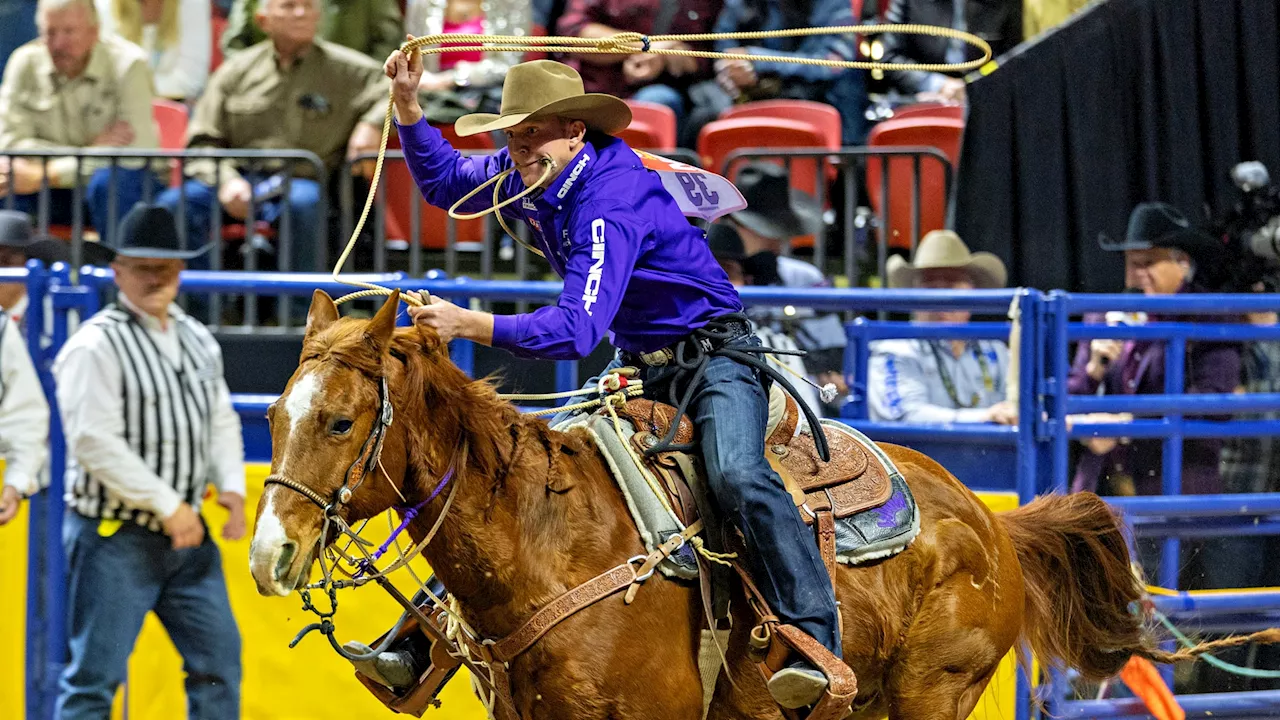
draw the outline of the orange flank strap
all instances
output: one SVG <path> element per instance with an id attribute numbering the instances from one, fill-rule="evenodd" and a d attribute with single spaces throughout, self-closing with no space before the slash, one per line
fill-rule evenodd
<path id="1" fill-rule="evenodd" d="M 1152 716 L 1160 720 L 1185 720 L 1186 714 L 1177 702 L 1172 692 L 1167 686 L 1152 662 L 1144 658 L 1132 656 L 1120 674 L 1120 678 L 1135 695 L 1142 700 Z"/>

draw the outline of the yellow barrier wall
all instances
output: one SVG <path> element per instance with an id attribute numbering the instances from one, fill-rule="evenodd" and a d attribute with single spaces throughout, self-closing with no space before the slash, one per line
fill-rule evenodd
<path id="1" fill-rule="evenodd" d="M 249 539 L 226 543 L 218 535 L 227 513 L 210 502 L 204 512 L 222 550 L 231 602 L 244 640 L 243 717 L 247 720 L 322 720 L 392 716 L 352 676 L 351 665 L 334 653 L 323 636 L 313 632 L 294 650 L 287 647 L 294 634 L 314 618 L 302 612 L 299 597 L 265 598 L 258 594 L 247 568 Z M 128 689 L 117 698 L 115 718 L 123 718 L 122 708 L 127 701 L 130 720 L 170 720 L 186 716 L 180 658 L 154 614 L 147 619 L 130 662 Z M 0 530 L 0 554 L 4 592 L 0 594 L 0 654 L 5 666 L 18 671 L 0 673 L 0 718 L 22 717 L 26 535 L 25 512 L 13 526 Z M 373 586 L 341 594 L 336 637 L 341 641 L 356 639 L 370 642 L 389 627 L 400 610 L 386 593 Z M 1016 671 L 1012 656 L 1005 660 L 971 720 L 1007 720 L 1014 717 Z M 462 672 L 442 692 L 443 710 L 433 715 L 450 720 L 482 720 L 485 715 Z M 254 465 L 247 470 L 248 509 L 253 513 L 267 472 L 266 466 Z M 996 511 L 1017 507 L 1015 494 L 985 494 L 982 499 Z M 369 539 L 385 537 L 386 529 L 370 526 Z M 411 580 L 406 576 L 397 584 L 409 591 Z"/>
<path id="2" fill-rule="evenodd" d="M 28 509 L 25 502 L 18 515 L 11 523 L 0 529 L 0 670 L 0 718 L 22 718 L 25 713 L 25 663 L 26 607 L 28 556 Z M 0 460 L 0 475 L 5 464 Z"/>

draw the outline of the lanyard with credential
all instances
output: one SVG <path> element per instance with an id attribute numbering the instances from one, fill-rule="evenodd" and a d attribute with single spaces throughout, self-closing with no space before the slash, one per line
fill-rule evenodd
<path id="1" fill-rule="evenodd" d="M 949 396 L 958 408 L 974 408 L 981 402 L 981 395 L 977 392 L 973 392 L 970 404 L 965 404 L 960 401 L 954 382 L 944 363 L 942 354 L 938 348 L 938 341 L 929 341 L 928 344 L 934 356 L 941 380 Z M 994 391 L 994 382 L 986 357 L 976 345 L 973 351 L 981 370 L 983 386 L 988 392 Z"/>

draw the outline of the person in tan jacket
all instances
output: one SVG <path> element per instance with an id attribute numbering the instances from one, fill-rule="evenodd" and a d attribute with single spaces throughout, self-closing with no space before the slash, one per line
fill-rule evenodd
<path id="1" fill-rule="evenodd" d="M 0 87 L 0 152 L 65 147 L 156 148 L 157 134 L 151 117 L 152 77 L 145 54 L 135 45 L 115 37 L 100 37 L 97 13 L 92 0 L 40 0 L 37 18 L 41 36 L 18 49 L 9 59 Z M 74 189 L 77 184 L 88 187 L 84 195 L 91 220 L 106 239 L 125 212 L 146 195 L 159 191 L 159 180 L 138 161 L 121 161 L 113 171 L 106 161 L 62 157 L 49 160 L 46 167 L 43 159 L 0 154 L 0 198 L 13 194 L 16 210 L 37 214 L 42 177 L 48 174 L 50 223 L 71 224 L 74 218 Z M 115 207 L 109 207 L 109 185 L 115 181 Z"/>
<path id="2" fill-rule="evenodd" d="M 324 170 L 332 176 L 346 156 L 378 149 L 388 94 L 388 82 L 377 63 L 351 49 L 319 39 L 320 0 L 263 0 L 256 18 L 269 37 L 226 61 L 215 71 L 192 116 L 187 135 L 187 148 L 242 148 L 264 150 L 298 149 L 313 152 L 324 162 Z M 281 270 L 318 271 L 326 219 L 320 216 L 320 199 L 328 190 L 308 163 L 258 162 L 197 160 L 187 163 L 185 189 L 173 188 L 162 194 L 157 202 L 176 213 L 185 195 L 186 246 L 197 247 L 207 242 L 213 211 L 219 208 L 230 220 L 246 220 L 251 204 L 255 221 L 281 222 L 285 211 L 285 174 L 293 172 L 288 184 L 289 250 L 276 262 Z"/>

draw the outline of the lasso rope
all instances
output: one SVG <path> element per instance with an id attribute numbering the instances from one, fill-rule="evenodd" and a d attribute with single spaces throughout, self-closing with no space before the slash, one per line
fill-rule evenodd
<path id="1" fill-rule="evenodd" d="M 981 67 L 991 59 L 992 51 L 988 43 L 977 35 L 945 27 L 917 24 L 870 24 L 751 32 L 645 35 L 633 32 L 621 32 L 605 38 L 587 38 L 548 36 L 531 37 L 476 34 L 434 34 L 408 40 L 399 48 L 406 53 L 437 54 L 462 51 L 523 52 L 533 49 L 553 53 L 630 55 L 641 53 L 711 59 L 782 62 L 843 69 L 964 73 Z M 981 58 L 961 63 L 902 63 L 730 53 L 655 46 L 667 43 L 694 43 L 724 40 L 754 40 L 836 34 L 876 35 L 886 33 L 924 35 L 959 40 L 982 51 Z M 335 299 L 337 304 L 364 297 L 392 294 L 392 290 L 375 284 L 342 278 L 341 270 L 350 256 L 369 216 L 379 184 L 391 129 L 394 108 L 393 89 L 389 96 L 370 192 L 351 235 L 332 272 L 332 281 L 363 289 Z M 538 184 L 499 205 L 498 194 L 501 183 L 511 172 L 507 171 L 489 181 L 495 183 L 493 207 L 481 212 L 460 216 L 454 213 L 459 202 L 449 213 L 456 218 L 474 219 L 495 211 L 504 229 L 514 237 L 498 210 L 540 187 L 553 169 L 549 164 Z M 400 298 L 409 305 L 420 306 L 425 304 L 414 296 L 401 294 Z M 486 185 L 482 185 L 464 199 L 469 199 Z"/>

